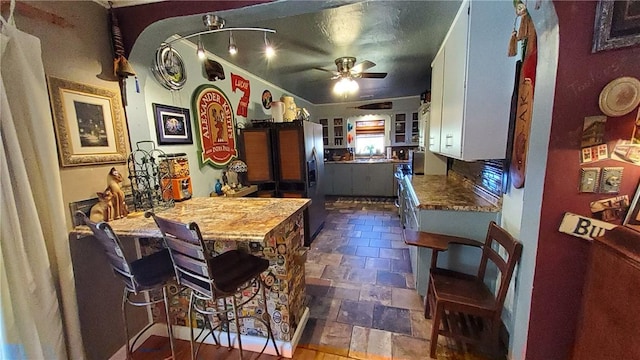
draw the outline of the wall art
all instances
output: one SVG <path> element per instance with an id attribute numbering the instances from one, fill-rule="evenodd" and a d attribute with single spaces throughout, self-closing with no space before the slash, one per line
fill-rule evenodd
<path id="1" fill-rule="evenodd" d="M 208 164 L 216 168 L 223 168 L 233 159 L 238 155 L 235 129 L 235 119 L 232 106 L 226 95 L 218 88 L 212 85 L 201 85 L 194 92 L 192 99 L 192 108 L 197 120 L 196 121 L 197 127 L 199 134 L 199 148 L 200 160 L 203 165 Z"/>
<path id="2" fill-rule="evenodd" d="M 59 155 L 60 165 L 65 167 L 111 163 L 124 163 L 127 158 L 127 150 L 121 102 L 118 92 L 78 83 L 53 77 L 48 77 L 48 84 Z"/>
<path id="3" fill-rule="evenodd" d="M 158 144 L 162 145 L 181 144 L 192 144 L 193 142 L 191 128 L 190 114 L 189 109 L 153 103 L 152 103 L 156 124 L 156 131 Z"/>

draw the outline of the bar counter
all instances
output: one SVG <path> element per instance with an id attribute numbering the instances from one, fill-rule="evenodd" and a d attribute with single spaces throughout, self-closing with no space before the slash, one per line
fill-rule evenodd
<path id="1" fill-rule="evenodd" d="M 271 317 L 274 336 L 285 357 L 291 356 L 305 324 L 308 311 L 304 305 L 305 290 L 304 263 L 306 254 L 303 245 L 304 234 L 303 211 L 310 203 L 310 199 L 206 197 L 175 203 L 175 207 L 156 211 L 158 215 L 186 223 L 194 221 L 199 225 L 207 250 L 218 253 L 236 249 L 270 260 L 270 268 L 263 274 L 267 288 L 267 304 Z M 136 243 L 137 256 L 144 256 L 154 252 L 163 246 L 161 234 L 154 221 L 138 213 L 126 218 L 110 221 L 110 225 L 123 243 Z M 204 319 L 195 313 L 191 320 L 187 320 L 188 294 L 173 297 L 170 309 L 171 322 L 178 327 L 176 334 L 178 338 L 188 339 L 188 324 L 201 327 Z M 245 320 L 242 330 L 244 347 L 249 351 L 255 345 L 258 352 L 268 334 L 260 322 Z M 87 226 L 77 226 L 70 235 L 70 239 L 85 243 L 94 238 Z M 251 314 L 260 308 L 256 300 L 242 307 L 245 314 Z M 152 308 L 153 318 L 164 322 L 163 309 Z M 83 301 L 80 290 L 78 297 L 79 304 Z M 89 245 L 98 248 L 98 243 Z M 74 271 L 78 271 L 74 262 Z"/>

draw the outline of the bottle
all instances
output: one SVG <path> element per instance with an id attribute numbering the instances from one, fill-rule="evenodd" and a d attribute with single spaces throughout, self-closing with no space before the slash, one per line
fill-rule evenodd
<path id="1" fill-rule="evenodd" d="M 216 183 L 214 189 L 217 195 L 223 195 L 222 186 L 220 179 L 216 179 Z"/>

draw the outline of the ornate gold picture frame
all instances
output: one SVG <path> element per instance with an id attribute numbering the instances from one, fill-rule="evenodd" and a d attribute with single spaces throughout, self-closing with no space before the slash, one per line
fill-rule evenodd
<path id="1" fill-rule="evenodd" d="M 599 0 L 597 5 L 596 12 L 592 53 L 600 51 L 620 48 L 640 44 L 640 1 L 634 0 L 621 0 L 617 1 L 607 0 Z"/>
<path id="2" fill-rule="evenodd" d="M 78 83 L 53 77 L 48 77 L 48 84 L 59 156 L 60 166 L 65 167 L 111 163 L 121 163 L 126 162 L 127 154 L 124 125 L 119 96 L 117 92 Z"/>

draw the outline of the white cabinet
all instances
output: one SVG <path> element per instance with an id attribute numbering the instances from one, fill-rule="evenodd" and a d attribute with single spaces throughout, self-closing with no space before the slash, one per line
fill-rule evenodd
<path id="1" fill-rule="evenodd" d="M 510 106 L 515 74 L 515 60 L 506 56 L 505 47 L 508 43 L 510 34 L 504 30 L 512 27 L 513 7 L 509 2 L 464 1 L 432 65 L 432 107 L 433 119 L 431 129 L 434 138 L 440 133 L 440 143 L 430 141 L 430 150 L 457 159 L 469 161 L 484 159 L 498 159 L 505 158 L 509 123 Z"/>
<path id="2" fill-rule="evenodd" d="M 434 59 L 432 67 L 432 80 L 431 97 L 432 101 L 430 107 L 429 124 L 428 149 L 433 152 L 440 152 L 441 125 L 442 121 L 442 107 L 443 85 L 444 75 L 445 53 L 445 49 L 441 48 Z"/>
<path id="3" fill-rule="evenodd" d="M 393 127 L 392 125 L 393 132 L 391 141 L 394 146 L 409 146 L 418 145 L 419 141 L 419 116 L 418 112 L 413 112 L 411 113 L 397 113 L 393 115 Z"/>
<path id="4" fill-rule="evenodd" d="M 319 123 L 323 126 L 323 143 L 325 148 L 333 149 L 340 148 L 347 148 L 347 128 L 345 119 L 341 117 L 336 117 L 332 118 L 323 118 L 319 119 Z"/>

